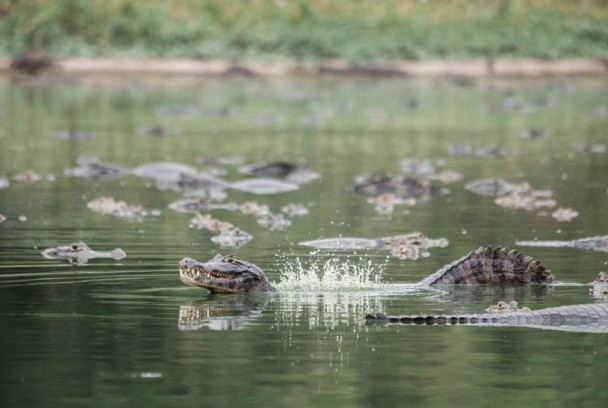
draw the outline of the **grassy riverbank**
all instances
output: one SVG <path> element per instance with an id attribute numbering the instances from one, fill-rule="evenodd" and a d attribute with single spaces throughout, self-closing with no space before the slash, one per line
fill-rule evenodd
<path id="1" fill-rule="evenodd" d="M 261 60 L 338 58 L 352 61 L 443 58 L 456 59 L 485 57 L 584 58 L 608 58 L 608 0 L 387 0 L 380 2 L 369 0 L 203 0 L 199 1 L 151 0 L 140 2 L 133 0 L 26 0 L 17 1 L 0 0 L 0 55 L 9 56 L 27 49 L 41 49 L 64 56 L 192 57 L 206 59 L 256 59 Z"/>

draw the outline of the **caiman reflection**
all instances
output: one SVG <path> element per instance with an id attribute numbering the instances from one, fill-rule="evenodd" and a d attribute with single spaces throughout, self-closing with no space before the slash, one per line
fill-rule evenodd
<path id="1" fill-rule="evenodd" d="M 247 295 L 243 294 L 238 296 L 216 296 L 212 295 L 207 299 L 194 302 L 190 304 L 180 305 L 179 312 L 178 329 L 185 331 L 197 330 L 206 327 L 212 330 L 240 330 L 253 321 L 259 319 L 270 301 L 270 297 L 264 294 L 254 295 Z"/>

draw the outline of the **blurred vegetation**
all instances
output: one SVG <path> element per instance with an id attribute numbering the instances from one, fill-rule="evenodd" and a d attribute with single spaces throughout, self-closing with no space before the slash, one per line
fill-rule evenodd
<path id="1" fill-rule="evenodd" d="M 347 60 L 500 57 L 527 57 L 550 58 L 579 57 L 608 58 L 608 0 L 271 0 L 53 0 L 0 0 L 0 55 L 8 56 L 27 50 L 43 50 L 60 55 L 83 56 L 102 55 L 140 57 L 150 56 L 247 59 L 305 59 L 342 58 Z"/>

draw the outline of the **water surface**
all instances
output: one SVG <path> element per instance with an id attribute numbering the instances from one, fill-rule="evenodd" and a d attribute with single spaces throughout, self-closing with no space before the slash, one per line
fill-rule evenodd
<path id="1" fill-rule="evenodd" d="M 409 285 L 480 245 L 514 246 L 515 240 L 565 240 L 607 234 L 607 154 L 592 146 L 608 144 L 608 83 L 603 79 L 492 80 L 322 79 L 78 78 L 44 77 L 27 80 L 3 79 L 0 83 L 0 172 L 11 184 L 0 190 L 0 213 L 8 217 L 0 226 L 0 393 L 3 406 L 374 406 L 486 406 L 489 399 L 496 406 L 599 406 L 608 398 L 603 375 L 608 354 L 607 335 L 510 328 L 365 326 L 365 313 L 477 312 L 502 299 L 514 299 L 531 308 L 602 301 L 589 296 L 585 286 L 607 263 L 606 253 L 573 248 L 519 248 L 546 263 L 560 280 L 573 284 L 553 287 L 489 287 L 443 292 L 413 290 Z M 323 177 L 294 191 L 270 196 L 227 190 L 229 202 L 259 201 L 276 212 L 287 203 L 303 203 L 310 212 L 282 231 L 267 231 L 250 215 L 218 209 L 210 213 L 251 233 L 254 239 L 240 248 L 221 248 L 210 240 L 213 233 L 188 227 L 193 214 L 179 213 L 167 208 L 181 193 L 157 189 L 154 182 L 130 175 L 103 182 L 64 175 L 83 154 L 130 168 L 156 161 L 172 161 L 202 168 L 201 157 L 239 157 L 246 163 L 282 159 L 317 170 Z M 352 191 L 355 177 L 362 174 L 400 174 L 400 160 L 416 157 L 462 174 L 462 180 L 444 186 L 450 193 L 410 206 L 397 206 L 392 214 L 378 214 L 365 196 Z M 282 290 L 273 295 L 213 295 L 180 283 L 176 263 L 186 255 L 205 261 L 219 252 L 230 252 L 261 267 Z M 342 236 L 374 238 L 414 232 L 449 239 L 449 247 L 429 249 L 430 257 L 403 261 L 382 250 L 320 251 L 298 245 L 301 241 Z M 535 211 L 499 207 L 492 198 L 471 193 L 463 185 L 483 177 L 500 177 L 554 193 L 555 208 Z M 100 259 L 78 266 L 40 256 L 42 249 L 82 240 L 96 250 L 124 249 L 128 256 L 120 261 Z M 156 211 L 139 222 L 92 212 L 85 203 L 105 195 Z M 549 215 L 557 207 L 572 208 L 580 214 L 570 222 L 560 222 Z M 87 131 L 91 137 L 82 141 L 61 140 L 56 133 L 72 129 Z M 222 164 L 225 180 L 242 180 L 235 164 Z M 44 179 L 29 184 L 13 177 L 31 169 Z M 501 147 L 503 154 L 497 157 L 476 156 L 476 148 Z M 357 284 L 325 275 L 341 267 Z M 456 156 L 447 149 L 454 144 L 467 144 L 472 152 Z M 290 282 L 285 272 L 299 272 L 311 281 Z M 524 138 L 529 127 L 544 130 L 543 137 Z M 162 126 L 162 136 L 145 135 L 151 126 Z M 592 151 L 579 153 L 581 143 Z M 321 275 L 316 285 L 311 272 Z"/>

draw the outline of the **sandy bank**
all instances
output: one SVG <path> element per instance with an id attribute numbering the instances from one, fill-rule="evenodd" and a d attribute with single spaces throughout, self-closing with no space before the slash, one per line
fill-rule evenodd
<path id="1" fill-rule="evenodd" d="M 486 76 L 518 76 L 527 77 L 569 75 L 608 75 L 608 61 L 584 59 L 547 60 L 525 59 L 470 60 L 458 61 L 437 60 L 423 61 L 392 61 L 368 63 L 350 63 L 343 61 L 325 61 L 317 63 L 303 62 L 255 62 L 205 61 L 190 59 L 127 59 L 105 58 L 67 58 L 55 60 L 51 69 L 59 72 L 79 74 L 167 74 L 265 76 L 310 75 L 328 74 L 343 75 L 385 75 L 422 77 L 449 76 L 481 77 Z M 10 59 L 0 60 L 0 72 L 10 72 Z"/>

